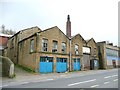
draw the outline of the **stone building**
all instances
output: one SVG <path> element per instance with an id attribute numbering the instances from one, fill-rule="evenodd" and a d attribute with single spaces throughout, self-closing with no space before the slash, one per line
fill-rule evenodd
<path id="1" fill-rule="evenodd" d="M 69 38 L 56 26 L 51 28 L 50 28 L 43 31 L 38 32 L 27 38 L 19 42 L 19 56 L 18 60 L 19 60 L 18 64 L 31 68 L 37 72 L 43 73 L 56 72 L 66 72 L 69 67 Z"/>
<path id="2" fill-rule="evenodd" d="M 98 60 L 97 50 L 96 43 L 93 38 L 86 42 L 80 34 L 74 35 L 76 36 L 71 36 L 71 26 L 70 17 L 68 14 L 67 18 L 66 29 L 66 35 L 56 26 L 52 27 L 42 31 L 40 28 L 36 27 L 29 28 L 24 30 L 20 31 L 13 36 L 9 39 L 7 49 L 6 48 L 7 53 L 6 56 L 10 58 L 15 64 L 18 64 L 31 69 L 35 71 L 36 72 L 45 73 L 60 72 L 73 71 L 73 70 L 77 71 L 87 69 L 85 68 L 90 69 L 90 67 L 94 66 L 93 63 L 91 65 L 91 61 L 94 60 Z"/>
<path id="3" fill-rule="evenodd" d="M 87 42 L 87 46 L 90 47 L 90 69 L 98 69 L 99 68 L 99 64 L 98 51 L 97 44 L 93 38 L 89 39 Z"/>
<path id="4" fill-rule="evenodd" d="M 99 42 L 97 43 L 98 49 L 99 63 L 101 64 L 99 64 L 101 69 L 114 68 L 119 67 L 119 62 L 118 64 L 119 60 L 119 48 L 117 46 L 113 46 L 113 43 L 109 43 L 105 41 L 101 42 Z"/>
<path id="5" fill-rule="evenodd" d="M 18 48 L 18 43 L 22 40 L 29 37 L 30 36 L 35 33 L 41 31 L 41 29 L 37 27 L 30 27 L 32 28 L 28 28 L 20 31 L 11 37 L 9 38 L 7 48 L 5 51 L 8 53 L 4 56 L 11 58 L 10 59 L 16 64 L 18 64 L 18 55 L 19 57 Z"/>
<path id="6" fill-rule="evenodd" d="M 83 47 L 83 65 L 85 70 L 92 69 L 98 69 L 99 68 L 99 64 L 98 53 L 97 45 L 94 39 L 92 38 L 90 39 L 85 41 Z"/>
<path id="7" fill-rule="evenodd" d="M 70 45 L 71 49 L 70 51 L 71 53 L 71 63 L 72 61 L 71 65 L 72 64 L 71 66 L 72 70 L 82 70 L 83 66 L 82 68 L 83 58 L 83 47 L 82 49 L 83 45 L 83 41 L 84 41 L 83 37 L 79 34 L 76 35 L 72 37 L 71 38 L 70 43 L 71 41 L 71 47 Z"/>

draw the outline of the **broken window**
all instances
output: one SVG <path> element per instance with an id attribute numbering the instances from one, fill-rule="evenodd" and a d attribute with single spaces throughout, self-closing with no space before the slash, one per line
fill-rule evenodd
<path id="1" fill-rule="evenodd" d="M 78 49 L 78 45 L 76 43 L 75 48 L 75 54 L 78 55 L 79 54 Z"/>
<path id="2" fill-rule="evenodd" d="M 57 51 L 58 46 L 58 42 L 57 41 L 53 41 L 53 47 L 52 52 L 57 52 L 58 50 Z"/>
<path id="3" fill-rule="evenodd" d="M 47 51 L 48 49 L 48 40 L 47 39 L 43 39 L 42 42 L 42 51 Z"/>
<path id="4" fill-rule="evenodd" d="M 66 43 L 62 42 L 62 53 L 66 53 Z"/>

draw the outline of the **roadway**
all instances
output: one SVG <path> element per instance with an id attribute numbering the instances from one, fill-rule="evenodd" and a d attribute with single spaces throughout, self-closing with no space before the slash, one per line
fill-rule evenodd
<path id="1" fill-rule="evenodd" d="M 46 79 L 41 81 L 42 80 L 36 80 L 33 82 L 25 82 L 21 84 L 12 86 L 13 85 L 7 86 L 2 87 L 5 88 L 118 88 L 118 69 L 112 69 L 110 70 L 104 70 L 96 71 L 93 73 L 82 74 L 78 73 L 69 75 L 65 74 L 66 75 L 61 75 L 62 78 L 55 78 L 51 77 L 50 79 L 50 77 Z"/>

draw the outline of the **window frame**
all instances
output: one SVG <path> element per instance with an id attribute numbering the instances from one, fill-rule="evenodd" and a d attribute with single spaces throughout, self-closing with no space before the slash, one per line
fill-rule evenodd
<path id="1" fill-rule="evenodd" d="M 47 52 L 48 50 L 48 39 L 44 39 L 43 37 L 42 42 L 42 50 L 43 52 Z"/>
<path id="2" fill-rule="evenodd" d="M 75 55 L 78 55 L 79 53 L 79 45 L 77 44 L 76 43 L 74 49 L 75 47 Z M 77 45 L 77 50 L 76 48 Z"/>
<path id="3" fill-rule="evenodd" d="M 52 51 L 53 53 L 57 53 L 58 51 L 58 41 L 54 40 L 53 39 L 52 46 Z M 56 44 L 56 45 L 55 46 L 55 44 Z M 56 51 L 55 52 L 55 50 L 56 50 Z"/>
<path id="4" fill-rule="evenodd" d="M 30 52 L 34 52 L 35 50 L 35 41 L 36 40 L 32 39 L 30 41 Z"/>
<path id="5" fill-rule="evenodd" d="M 62 42 L 62 50 L 61 48 L 62 53 L 66 53 L 66 43 L 64 42 Z M 64 51 L 63 52 L 63 50 L 64 50 Z"/>

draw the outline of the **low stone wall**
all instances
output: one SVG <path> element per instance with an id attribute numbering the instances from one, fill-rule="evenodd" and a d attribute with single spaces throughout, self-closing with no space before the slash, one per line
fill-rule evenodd
<path id="1" fill-rule="evenodd" d="M 107 68 L 108 69 L 120 68 L 119 64 L 118 66 L 117 64 L 115 67 L 112 65 L 108 65 Z"/>
<path id="2" fill-rule="evenodd" d="M 11 78 L 15 76 L 14 69 L 14 64 L 10 59 L 6 57 L 0 56 L 0 62 L 2 62 L 2 64 L 1 63 L 0 65 L 2 65 L 2 72 L 2 76 L 7 76 Z M 1 67 L 1 66 L 0 66 L 0 67 Z"/>

